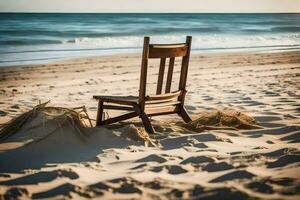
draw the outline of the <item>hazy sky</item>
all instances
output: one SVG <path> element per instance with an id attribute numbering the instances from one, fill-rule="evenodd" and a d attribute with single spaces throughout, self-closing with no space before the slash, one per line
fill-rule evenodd
<path id="1" fill-rule="evenodd" d="M 300 12 L 300 0 L 0 0 L 0 12 Z"/>

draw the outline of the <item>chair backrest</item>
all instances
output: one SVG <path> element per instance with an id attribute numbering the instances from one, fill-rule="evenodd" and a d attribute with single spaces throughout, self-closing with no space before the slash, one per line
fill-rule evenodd
<path id="1" fill-rule="evenodd" d="M 146 101 L 153 100 L 153 101 L 173 98 L 173 99 L 177 97 L 179 101 L 183 102 L 184 100 L 187 76 L 190 53 L 192 37 L 187 35 L 185 43 L 173 44 L 150 44 L 150 37 L 144 37 L 144 42 L 142 59 L 141 70 L 140 82 L 139 97 L 139 103 L 143 106 Z M 160 63 L 158 77 L 156 92 L 156 95 L 150 96 L 146 96 L 147 71 L 148 67 L 148 59 L 160 59 Z M 175 60 L 176 57 L 182 57 L 181 69 L 180 74 L 179 86 L 178 90 L 171 92 L 171 88 L 173 72 Z M 168 70 L 167 74 L 166 85 L 163 95 L 163 84 L 165 68 L 166 62 L 168 58 L 169 62 Z"/>

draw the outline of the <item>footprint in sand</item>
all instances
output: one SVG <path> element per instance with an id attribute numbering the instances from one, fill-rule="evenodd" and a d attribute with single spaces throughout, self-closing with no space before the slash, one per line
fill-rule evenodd
<path id="1" fill-rule="evenodd" d="M 202 166 L 202 170 L 210 172 L 223 171 L 231 169 L 233 169 L 233 166 L 225 162 L 221 162 L 219 163 L 210 163 L 203 167 Z"/>
<path id="2" fill-rule="evenodd" d="M 111 187 L 105 184 L 106 183 L 99 182 L 88 186 L 89 189 L 94 191 L 98 191 L 101 190 L 99 191 L 103 190 L 108 191 Z"/>
<path id="3" fill-rule="evenodd" d="M 214 141 L 227 142 L 232 143 L 229 139 L 218 137 L 213 134 L 198 134 L 200 135 L 196 135 L 192 137 L 195 138 L 197 140 L 199 141 L 197 142 L 207 142 Z"/>
<path id="4" fill-rule="evenodd" d="M 0 199 L 2 199 L 2 198 L 6 200 L 7 199 L 29 199 L 29 194 L 28 190 L 24 188 L 14 187 L 6 191 L 4 195 L 1 195 L 0 193 Z"/>
<path id="5" fill-rule="evenodd" d="M 174 189 L 171 190 L 171 191 L 166 194 L 169 198 L 170 199 L 181 199 L 183 196 L 185 192 L 184 190 Z"/>
<path id="6" fill-rule="evenodd" d="M 203 199 L 207 200 L 214 199 L 230 199 L 247 200 L 251 198 L 247 195 L 249 194 L 244 193 L 233 188 L 230 188 L 224 187 L 208 190 L 198 185 L 197 185 L 190 191 L 189 192 L 190 196 L 194 198 L 191 199 Z"/>
<path id="7" fill-rule="evenodd" d="M 299 153 L 299 151 L 295 148 L 284 148 L 270 152 L 262 154 L 263 155 L 269 157 L 277 157 L 290 154 L 293 153 Z"/>
<path id="8" fill-rule="evenodd" d="M 90 196 L 91 198 L 91 193 L 84 192 L 84 190 L 78 186 L 74 185 L 70 183 L 65 183 L 63 184 L 58 186 L 54 188 L 47 191 L 38 193 L 34 193 L 32 196 L 33 199 L 45 199 L 53 197 L 60 195 L 66 196 L 70 196 L 72 194 L 70 193 L 75 193 L 83 197 L 89 198 Z"/>
<path id="9" fill-rule="evenodd" d="M 227 181 L 231 180 L 242 179 L 251 179 L 256 176 L 255 175 L 245 170 L 241 170 L 237 171 L 231 172 L 216 178 L 210 181 L 211 183 L 215 183 Z"/>
<path id="10" fill-rule="evenodd" d="M 164 188 L 161 183 L 157 180 L 153 180 L 153 181 L 148 182 L 144 184 L 145 187 L 150 188 L 156 190 Z"/>
<path id="11" fill-rule="evenodd" d="M 285 155 L 283 156 L 282 156 L 275 161 L 274 162 L 270 162 L 266 164 L 267 166 L 267 168 L 274 168 L 287 166 L 287 165 L 300 162 L 300 155 Z"/>
<path id="12" fill-rule="evenodd" d="M 145 164 L 141 164 L 139 165 L 138 165 L 129 169 L 133 170 L 136 170 L 145 168 L 149 165 Z"/>
<path id="13" fill-rule="evenodd" d="M 19 109 L 20 108 L 19 105 L 16 104 L 10 107 L 13 109 Z"/>
<path id="14" fill-rule="evenodd" d="M 76 179 L 80 177 L 74 172 L 69 170 L 56 170 L 54 171 L 40 172 L 33 174 L 10 180 L 0 182 L 0 185 L 28 185 L 37 184 L 41 182 L 49 182 L 54 180 L 58 178 L 59 177 L 67 177 L 71 179 Z"/>
<path id="15" fill-rule="evenodd" d="M 252 182 L 246 185 L 246 187 L 251 189 L 255 191 L 256 192 L 264 193 L 269 194 L 275 193 L 274 192 L 273 187 L 269 184 L 262 181 L 256 181 Z"/>
<path id="16" fill-rule="evenodd" d="M 259 134 L 265 135 L 263 134 L 272 135 L 282 135 L 296 131 L 298 131 L 300 130 L 300 126 L 292 125 L 288 126 L 286 126 L 277 128 L 273 128 L 265 129 L 258 131 L 261 133 Z M 257 130 L 251 130 L 249 131 L 243 131 L 242 133 L 246 135 L 252 135 L 257 133 Z"/>
<path id="17" fill-rule="evenodd" d="M 288 141 L 288 143 L 299 143 L 300 141 L 300 132 L 297 132 L 290 135 L 286 136 L 285 136 L 281 138 L 279 139 L 283 141 Z"/>
<path id="18" fill-rule="evenodd" d="M 152 154 L 148 156 L 135 161 L 136 162 L 154 162 L 163 163 L 167 161 L 166 159 L 161 156 L 154 154 Z"/>
<path id="19" fill-rule="evenodd" d="M 160 172 L 164 169 L 166 169 L 167 170 L 169 174 L 171 174 L 175 175 L 184 173 L 188 172 L 188 171 L 179 166 L 175 165 L 166 165 L 164 166 L 157 166 L 150 169 L 150 171 L 156 172 Z"/>
<path id="20" fill-rule="evenodd" d="M 122 193 L 126 194 L 135 193 L 141 194 L 142 192 L 137 186 L 142 184 L 141 182 L 137 181 L 136 180 L 129 177 L 125 177 L 121 178 L 117 178 L 109 181 L 110 182 L 119 185 L 116 187 L 110 187 L 105 184 L 101 183 L 98 183 L 98 185 L 92 185 L 88 187 L 93 189 L 94 190 L 96 188 L 103 190 L 111 190 L 115 193 Z"/>
<path id="21" fill-rule="evenodd" d="M 208 146 L 204 143 L 196 143 L 198 144 L 194 144 L 193 146 L 199 148 L 208 148 Z"/>
<path id="22" fill-rule="evenodd" d="M 211 158 L 206 156 L 194 156 L 190 157 L 182 161 L 180 164 L 194 164 L 209 163 L 214 162 L 214 159 Z"/>
<path id="23" fill-rule="evenodd" d="M 136 193 L 140 194 L 143 192 L 140 189 L 135 186 L 135 184 L 131 183 L 122 183 L 120 187 L 114 189 L 112 190 L 116 193 Z"/>
<path id="24" fill-rule="evenodd" d="M 6 116 L 7 114 L 7 112 L 0 110 L 0 117 Z"/>
<path id="25" fill-rule="evenodd" d="M 282 177 L 284 178 L 275 178 L 268 180 L 270 183 L 275 184 L 281 186 L 290 186 L 295 184 L 295 182 L 294 184 L 295 180 L 291 178 L 287 177 Z"/>

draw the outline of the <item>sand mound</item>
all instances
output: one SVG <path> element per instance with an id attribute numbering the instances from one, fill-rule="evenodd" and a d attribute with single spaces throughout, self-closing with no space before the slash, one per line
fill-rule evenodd
<path id="1" fill-rule="evenodd" d="M 93 126 L 84 106 L 70 109 L 70 108 L 57 107 L 47 106 L 48 102 L 44 103 L 36 106 L 31 110 L 22 114 L 19 116 L 13 119 L 3 126 L 0 132 L 0 141 L 5 139 L 10 136 L 16 133 L 21 129 L 25 127 L 25 129 L 35 129 L 43 127 L 44 131 L 43 138 L 53 133 L 59 128 L 66 124 L 73 128 L 78 133 L 81 135 L 85 135 L 83 127 Z M 48 124 L 52 124 L 50 130 L 49 128 Z"/>
<path id="2" fill-rule="evenodd" d="M 27 136 L 29 143 L 38 141 L 46 138 L 57 131 L 62 131 L 62 128 L 68 128 L 67 132 L 72 132 L 77 134 L 83 137 L 88 136 L 89 132 L 93 131 L 93 129 L 97 130 L 97 128 L 93 128 L 92 121 L 89 117 L 84 106 L 75 108 L 67 108 L 61 107 L 47 106 L 48 102 L 44 103 L 36 106 L 31 110 L 22 114 L 5 124 L 0 131 L 0 141 L 3 141 L 19 132 L 28 132 L 29 135 Z M 137 127 L 132 124 L 121 128 L 115 131 L 120 132 L 118 136 L 134 141 L 144 141 L 146 146 L 150 143 L 154 146 L 157 146 L 152 141 L 147 133 L 143 128 Z M 37 134 L 31 134 L 34 132 L 40 132 Z M 21 138 L 23 142 L 26 136 Z"/>
<path id="3" fill-rule="evenodd" d="M 0 131 L 0 149 L 5 149 L 6 151 L 0 152 L 0 158 L 6 160 L 6 162 L 0 162 L 0 168 L 2 172 L 12 172 L 32 168 L 39 168 L 48 164 L 52 164 L 74 162 L 88 162 L 97 160 L 97 155 L 106 149 L 113 148 L 125 148 L 131 145 L 141 145 L 136 141 L 141 141 L 155 145 L 151 140 L 147 133 L 143 129 L 139 129 L 132 125 L 117 130 L 110 130 L 105 128 L 93 127 L 91 121 L 86 112 L 84 107 L 74 108 L 71 109 L 67 108 L 49 106 L 46 103 L 35 106 L 32 110 L 22 114 L 2 127 Z"/>
<path id="4" fill-rule="evenodd" d="M 7 138 L 14 135 L 21 130 L 24 132 L 29 132 L 30 134 L 21 138 L 24 143 L 24 138 L 27 138 L 27 144 L 41 140 L 46 138 L 57 131 L 62 131 L 62 127 L 67 127 L 69 132 L 73 132 L 84 138 L 92 129 L 92 123 L 86 111 L 85 107 L 69 108 L 47 106 L 48 102 L 36 106 L 31 110 L 12 120 L 2 127 L 0 131 L 0 141 L 3 141 Z M 206 112 L 202 112 L 198 117 L 198 118 L 190 123 L 183 125 L 191 130 L 195 130 L 199 131 L 210 129 L 245 129 L 260 128 L 252 117 L 238 111 L 231 109 L 225 109 L 221 110 L 217 110 Z M 112 130 L 114 134 L 119 133 L 117 135 L 128 140 L 137 141 L 143 141 L 146 146 L 150 144 L 153 146 L 160 146 L 158 142 L 154 143 L 144 129 L 131 124 L 115 130 Z M 40 132 L 37 134 L 31 134 L 35 132 Z M 86 131 L 88 127 L 90 131 Z"/>
<path id="5" fill-rule="evenodd" d="M 256 123 L 255 119 L 246 114 L 233 109 L 225 108 L 221 110 L 216 110 L 205 112 L 200 113 L 195 120 L 187 124 L 186 127 L 193 130 L 195 129 L 200 130 L 221 129 L 247 129 L 262 128 Z"/>
<path id="6" fill-rule="evenodd" d="M 144 128 L 136 127 L 135 125 L 131 124 L 128 125 L 119 129 L 120 131 L 120 136 L 127 139 L 135 141 L 142 141 L 146 144 L 144 145 L 147 146 L 150 144 L 154 146 L 157 146 L 157 144 L 155 144 L 149 136 L 147 132 L 146 132 Z"/>

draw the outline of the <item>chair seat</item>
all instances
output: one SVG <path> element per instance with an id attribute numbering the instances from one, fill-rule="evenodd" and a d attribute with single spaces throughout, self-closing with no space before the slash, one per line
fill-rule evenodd
<path id="1" fill-rule="evenodd" d="M 139 100 L 137 96 L 108 96 L 96 95 L 98 96 L 93 96 L 94 99 L 96 99 L 100 100 L 104 102 L 116 103 L 119 104 L 132 105 L 136 105 L 138 104 L 138 100 Z"/>

